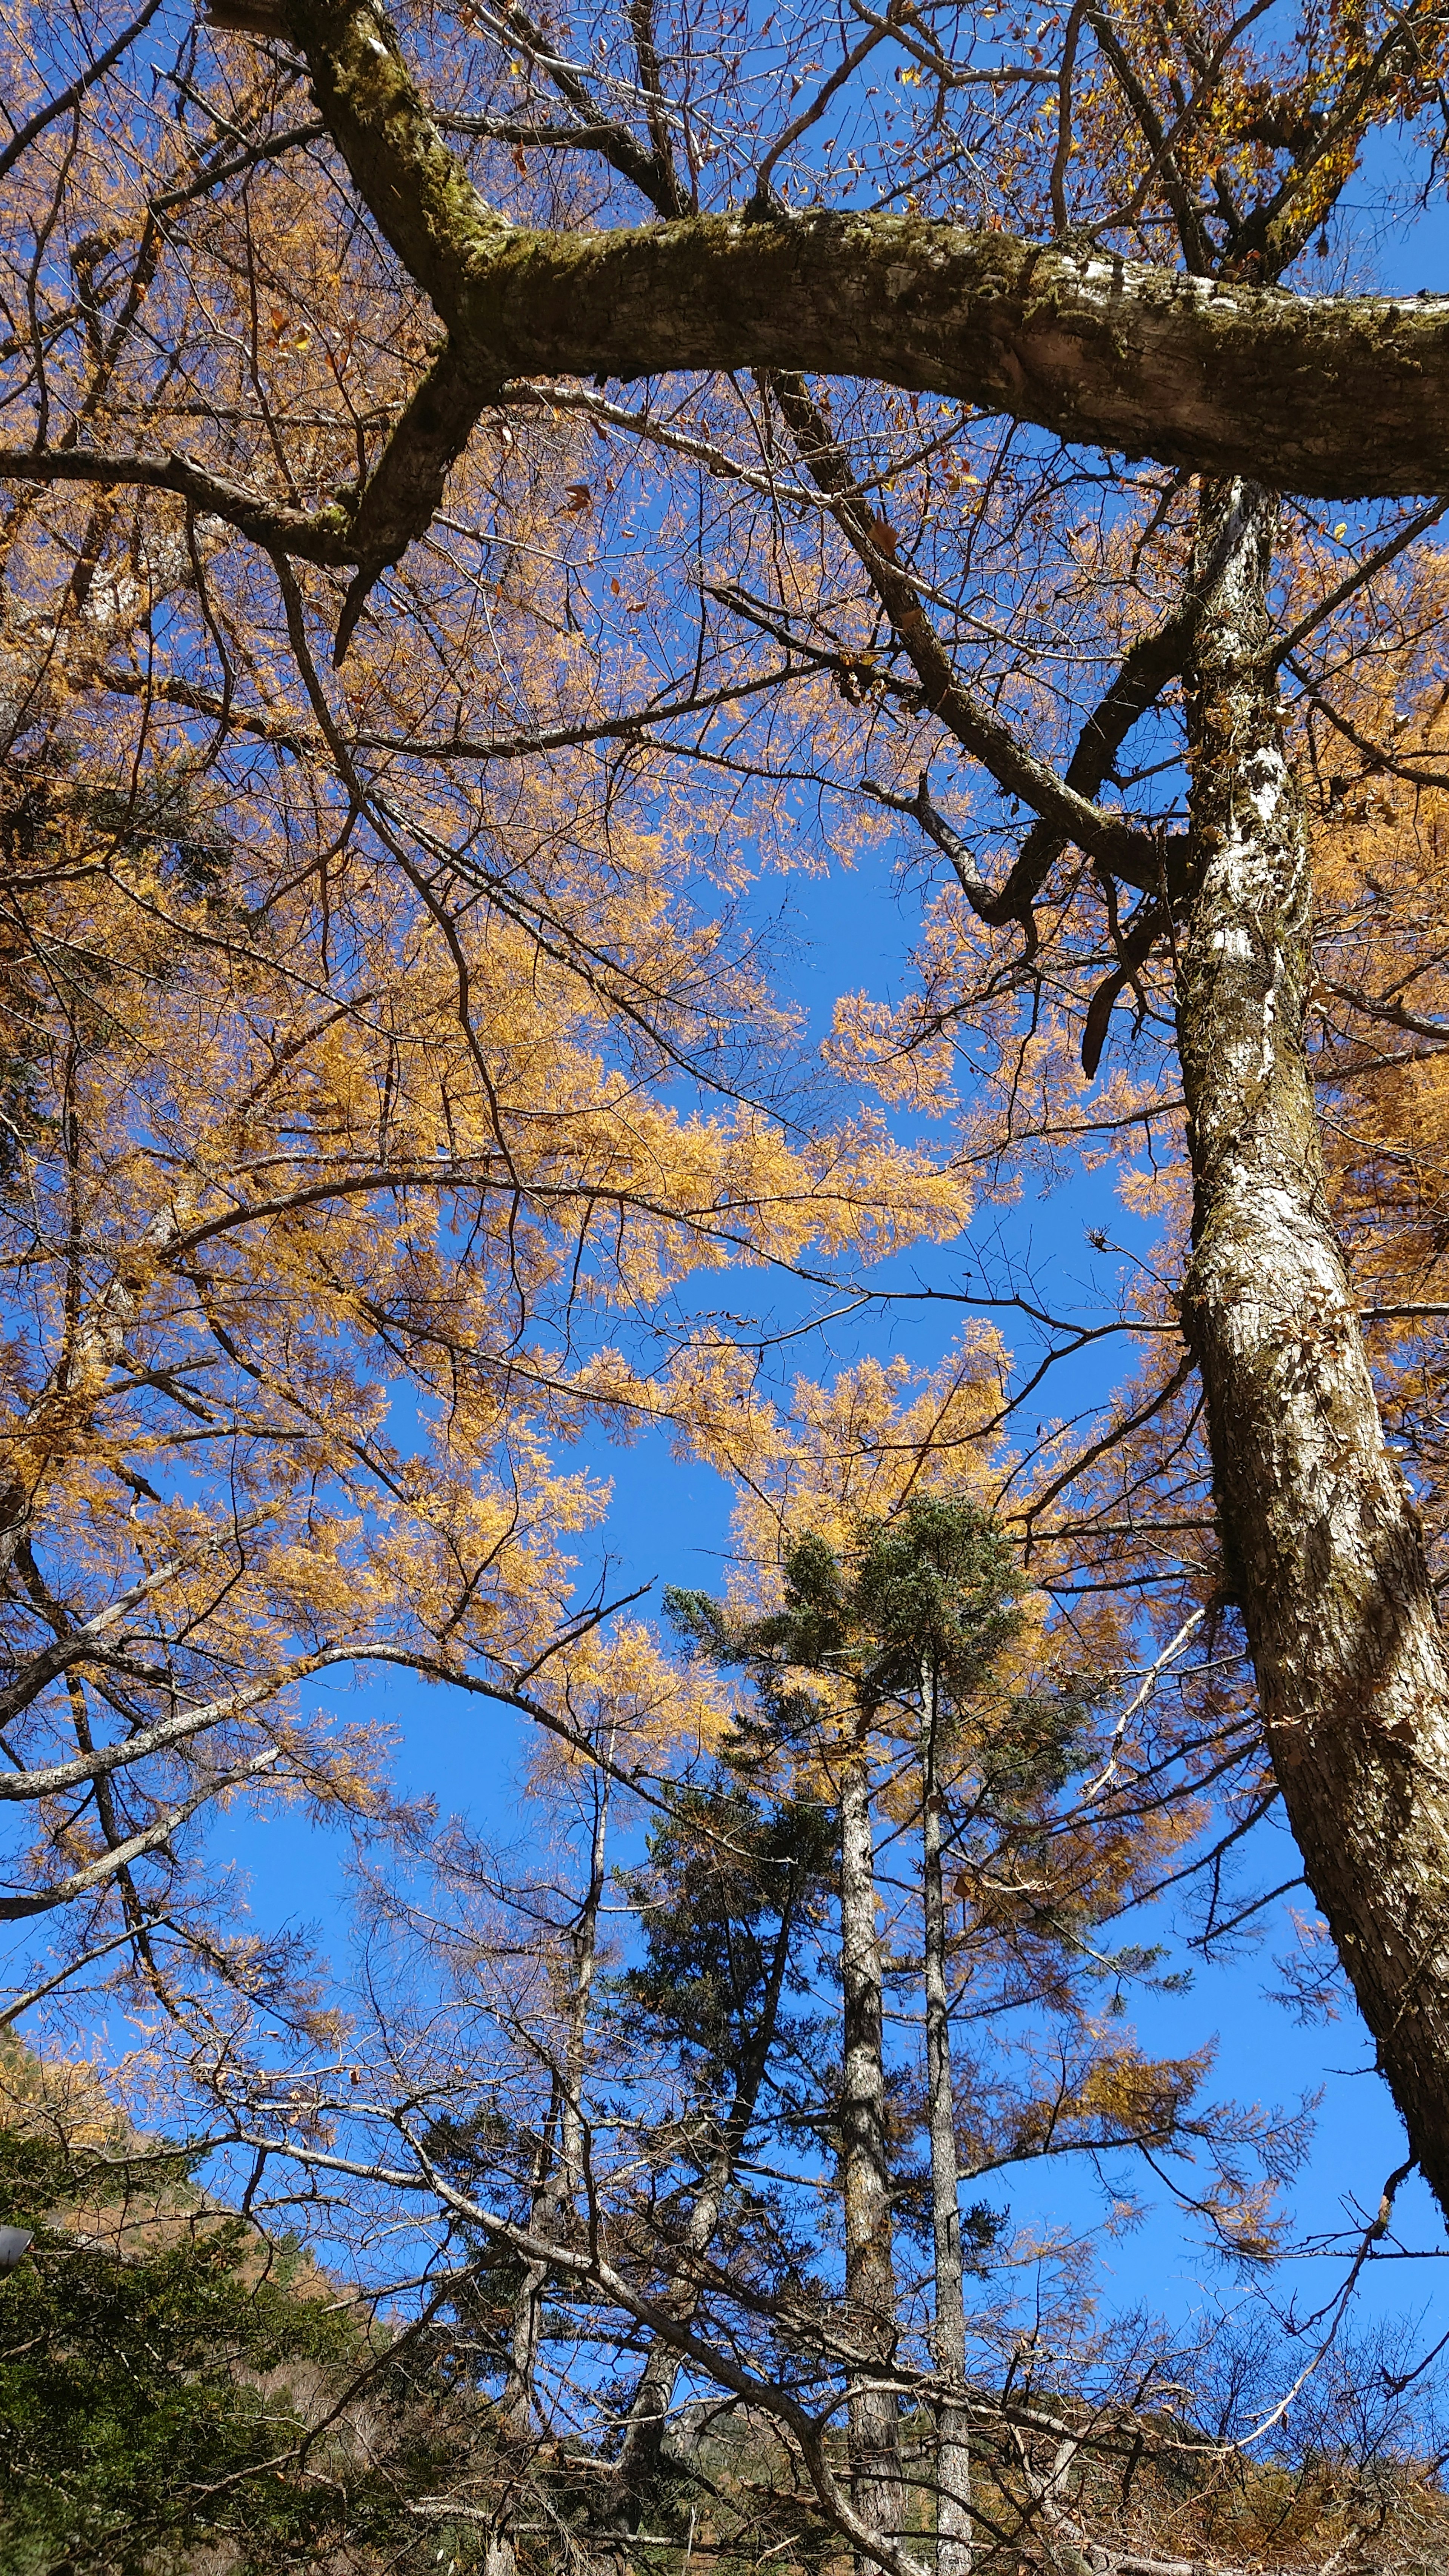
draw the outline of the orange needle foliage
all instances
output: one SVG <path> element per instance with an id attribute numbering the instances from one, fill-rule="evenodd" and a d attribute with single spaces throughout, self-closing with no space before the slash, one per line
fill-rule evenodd
<path id="1" fill-rule="evenodd" d="M 377 1816 L 386 1810 L 379 1730 L 308 1716 L 295 1686 L 324 1666 L 371 1657 L 455 1673 L 561 1711 L 598 1684 L 602 1647 L 572 1597 L 578 1543 L 605 1509 L 607 1486 L 559 1457 L 593 1418 L 626 1432 L 642 1406 L 693 1436 L 710 1370 L 696 1357 L 661 1385 L 638 1370 L 659 1348 L 661 1301 L 698 1271 L 899 1242 L 960 1223 L 959 1188 L 868 1121 L 802 1127 L 743 1089 L 787 1031 L 722 917 L 706 912 L 676 834 L 612 826 L 565 761 L 526 772 L 502 815 L 479 816 L 465 861 L 431 881 L 360 844 L 307 767 L 229 779 L 153 706 L 131 740 L 116 742 L 72 699 L 31 754 L 5 823 L 5 1205 L 13 1304 L 4 1364 L 4 1527 L 13 1616 L 4 1702 L 12 1800 L 29 1803 L 37 1829 L 6 1910 L 122 1901 L 135 1915 L 186 1901 L 171 1835 L 197 1804 L 249 1779 Z M 639 1698 L 639 1642 L 620 1644 Z"/>

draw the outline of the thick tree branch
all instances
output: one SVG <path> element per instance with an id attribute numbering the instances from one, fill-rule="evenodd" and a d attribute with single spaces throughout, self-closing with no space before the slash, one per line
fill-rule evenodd
<path id="1" fill-rule="evenodd" d="M 1155 886 L 1159 867 L 1152 838 L 1079 793 L 1025 744 L 1016 726 L 963 686 L 924 609 L 908 568 L 895 561 L 895 532 L 864 503 L 852 465 L 799 374 L 783 370 L 768 378 L 768 387 L 790 429 L 806 472 L 830 501 L 836 522 L 860 561 L 905 650 L 931 712 L 1008 793 L 1029 804 L 1062 838 L 1073 840 L 1114 873 L 1137 885 Z M 971 906 L 987 921 L 1013 917 L 943 838 Z M 918 812 L 931 830 L 924 779 L 914 805 L 871 789 L 879 799 Z"/>
<path id="2" fill-rule="evenodd" d="M 260 496 L 174 452 L 157 458 L 116 451 L 76 447 L 64 449 L 0 448 L 0 480 L 53 484 L 71 481 L 104 488 L 133 486 L 169 492 L 187 501 L 199 513 L 219 519 L 262 546 L 322 565 L 343 566 L 358 559 L 349 537 L 350 513 L 339 504 L 312 514 Z"/>
<path id="3" fill-rule="evenodd" d="M 139 1859 L 163 1848 L 173 1835 L 199 1808 L 273 1767 L 280 1758 L 280 1748 L 272 1748 L 240 1768 L 208 1779 L 186 1800 L 162 1815 L 153 1823 L 56 1884 L 27 1895 L 0 1898 L 0 1921 L 18 1921 L 51 1911 L 97 1891 Z"/>
<path id="4" fill-rule="evenodd" d="M 1036 897 L 1072 840 L 1101 860 L 1113 874 L 1150 895 L 1173 887 L 1180 873 L 1181 840 L 1156 842 L 1138 828 L 1135 851 L 1120 826 L 1114 843 L 1115 857 L 1105 858 L 1106 841 L 1094 846 L 1072 825 L 1061 829 L 1066 796 L 1094 800 L 1125 738 L 1172 678 L 1181 673 L 1191 634 L 1191 610 L 1185 607 L 1130 647 L 1110 685 L 1084 725 L 1063 779 L 1051 774 L 1062 800 L 1054 809 L 1035 796 L 1026 798 L 1039 812 L 1001 888 L 993 890 L 975 872 L 966 843 L 931 801 L 927 775 L 921 777 L 914 799 L 894 794 L 866 780 L 865 791 L 899 811 L 912 813 L 952 863 L 973 910 L 988 926 L 1020 921 L 1033 944 L 1032 910 Z M 1091 810 L 1113 825 L 1117 819 L 1091 802 Z"/>
<path id="5" fill-rule="evenodd" d="M 428 380 L 424 414 L 397 429 L 357 516 L 368 546 L 335 542 L 324 559 L 365 562 L 402 543 L 408 493 L 418 535 L 439 465 L 506 378 L 552 372 L 625 378 L 673 371 L 757 368 L 859 375 L 1001 409 L 1062 437 L 1200 472 L 1254 474 L 1311 495 L 1369 496 L 1437 491 L 1449 481 L 1449 298 L 1296 298 L 1274 289 L 1223 285 L 1098 254 L 907 217 L 845 213 L 751 221 L 742 214 L 684 218 L 641 230 L 559 235 L 514 227 L 482 200 L 410 74 L 389 21 L 367 0 L 291 0 L 282 16 L 309 65 L 319 106 L 364 204 L 448 330 L 448 357 Z"/>
<path id="6" fill-rule="evenodd" d="M 1306 495 L 1371 497 L 1426 493 L 1449 484 L 1449 298 L 1298 298 L 1275 288 L 1224 287 L 1162 269 L 907 217 L 823 214 L 766 221 L 707 215 L 640 230 L 562 236 L 502 227 L 494 218 L 462 225 L 450 275 L 435 241 L 416 251 L 438 286 L 437 302 L 482 403 L 505 378 L 551 372 L 630 378 L 673 371 L 761 368 L 863 376 L 1000 410 L 1070 439 L 1200 472 L 1259 471 Z"/>
<path id="7" fill-rule="evenodd" d="M 0 1772 L 0 1801 L 28 1802 L 51 1797 L 133 1766 L 157 1753 L 171 1751 L 200 1734 L 245 1714 L 250 1708 L 277 1697 L 291 1683 L 333 1665 L 363 1659 L 350 1648 L 337 1648 L 299 1657 L 217 1700 L 181 1712 L 109 1745 L 94 1748 L 70 1761 L 27 1772 Z"/>
<path id="8" fill-rule="evenodd" d="M 515 227 L 482 200 L 409 72 L 389 22 L 368 0 L 294 0 L 276 14 L 306 56 L 324 120 L 370 213 L 447 328 L 447 340 L 395 426 L 360 497 L 307 512 L 246 489 L 185 456 L 146 457 L 81 448 L 0 450 L 0 480 L 132 485 L 170 491 L 276 553 L 356 571 L 338 641 L 344 647 L 373 580 L 428 528 L 472 426 L 510 378 L 538 373 L 631 377 L 684 370 L 754 369 L 860 375 L 1012 413 L 1062 437 L 1200 472 L 1249 474 L 1310 495 L 1370 497 L 1441 490 L 1449 481 L 1449 298 L 1294 298 L 1275 289 L 1214 283 L 1086 251 L 905 217 L 859 214 L 685 217 L 640 230 L 558 235 Z M 657 161 L 625 135 L 608 156 L 668 205 Z"/>

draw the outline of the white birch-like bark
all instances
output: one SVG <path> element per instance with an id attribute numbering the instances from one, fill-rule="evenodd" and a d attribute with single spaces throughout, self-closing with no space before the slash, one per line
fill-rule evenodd
<path id="1" fill-rule="evenodd" d="M 1200 607 L 1188 694 L 1194 884 L 1178 970 L 1178 1019 L 1194 1183 L 1194 1246 L 1183 1294 L 1183 1320 L 1205 1384 L 1216 1491 L 1227 1564 L 1253 1653 L 1268 1744 L 1309 1882 L 1328 1923 L 1424 2174 L 1449 2212 L 1449 1663 L 1412 1498 L 1386 1445 L 1354 1297 L 1329 1210 L 1303 1022 L 1311 975 L 1312 893 L 1305 815 L 1284 748 L 1269 655 L 1268 594 L 1278 500 L 1255 485 L 1231 480 L 1203 490 L 1196 575 Z"/>

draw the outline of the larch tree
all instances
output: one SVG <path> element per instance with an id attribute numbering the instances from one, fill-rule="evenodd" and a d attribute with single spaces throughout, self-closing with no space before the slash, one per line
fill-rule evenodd
<path id="1" fill-rule="evenodd" d="M 1434 185 L 1445 28 L 1434 10 L 1311 9 L 1291 32 L 1258 11 L 1076 7 L 1059 20 L 914 5 L 763 21 L 691 9 L 585 29 L 477 6 L 387 18 L 367 1 L 219 0 L 204 29 L 158 11 L 64 65 L 20 39 L 7 300 L 11 583 L 6 648 L 14 753 L 45 737 L 60 704 L 143 711 L 141 767 L 168 723 L 189 760 L 251 742 L 330 781 L 306 867 L 325 945 L 337 870 L 392 866 L 458 965 L 459 918 L 481 903 L 672 1062 L 698 1064 L 628 945 L 475 853 L 509 781 L 587 740 L 605 747 L 604 822 L 685 811 L 715 839 L 797 841 L 805 793 L 848 846 L 895 816 L 953 875 L 914 1029 L 843 1015 L 839 1061 L 926 1097 L 990 948 L 1003 1057 L 1030 1063 L 1061 1137 L 1068 1080 L 1040 1033 L 1070 1026 L 1094 1075 L 1121 996 L 1175 1043 L 1193 1197 L 1190 1254 L 1156 1348 L 1185 1340 L 1137 1411 L 1158 1421 L 1198 1372 L 1222 1550 L 1217 1593 L 1242 1616 L 1278 1787 L 1425 2176 L 1449 2200 L 1449 1962 L 1443 1945 L 1449 1674 L 1415 1502 L 1390 1450 L 1326 1182 L 1304 1019 L 1314 992 L 1312 870 L 1300 747 L 1316 713 L 1359 753 L 1432 784 L 1419 735 L 1386 745 L 1355 722 L 1353 620 L 1438 512 L 1396 506 L 1443 486 L 1449 307 L 1437 296 L 1328 292 L 1354 245 L 1342 192 L 1391 128 L 1412 140 Z M 524 600 L 541 670 L 498 646 L 498 604 Z M 1373 503 L 1350 556 L 1312 501 Z M 1426 705 L 1436 649 L 1429 629 L 1404 654 L 1411 700 Z M 732 1363 L 695 1350 L 694 1404 L 723 1393 Z"/>
<path id="2" fill-rule="evenodd" d="M 418 1820 L 386 1790 L 385 1727 L 327 1717 L 305 1701 L 312 1678 L 337 1667 L 399 1667 L 521 1712 L 564 1740 L 613 1665 L 606 1594 L 576 1595 L 576 1556 L 605 1509 L 602 1481 L 559 1465 L 558 1451 L 587 1421 L 627 1424 L 643 1405 L 682 1424 L 715 1402 L 710 1339 L 659 1370 L 659 1317 L 681 1282 L 714 1268 L 948 1229 L 959 1198 L 922 1154 L 857 1121 L 791 1123 L 777 1097 L 779 1021 L 724 904 L 706 913 L 665 837 L 612 826 L 587 789 L 527 772 L 508 854 L 499 843 L 445 907 L 425 879 L 329 845 L 346 824 L 303 763 L 220 764 L 184 745 L 147 760 L 148 707 L 117 763 L 95 695 L 58 685 L 13 761 L 5 834 L 3 1227 L 9 1289 L 4 1368 L 2 1806 L 18 1826 L 0 1920 L 57 1928 L 69 1962 L 109 1961 L 182 2014 L 219 1977 L 243 2008 L 283 2003 L 292 1961 L 217 1913 L 214 1884 L 192 1866 L 209 1813 L 238 1795 L 297 1801 L 407 1839 Z M 692 1103 L 666 1097 L 682 1059 L 697 1081 Z M 8 2016 L 59 1980 L 42 1969 Z M 650 1687 L 626 1639 L 634 1696 Z"/>
<path id="3" fill-rule="evenodd" d="M 1209 1749 L 1141 1692 L 1134 1706 L 1072 1665 L 1082 1641 L 1021 1584 L 1019 1552 L 963 1488 L 959 1458 L 935 1434 L 984 1430 L 995 1380 L 961 1367 L 912 1382 L 867 1364 L 742 1503 L 737 1597 L 674 1595 L 703 1676 L 739 1674 L 690 1754 L 676 1725 L 601 1695 L 590 1725 L 621 1789 L 565 1755 L 535 1785 L 561 1843 L 538 1837 L 524 1869 L 457 1832 L 424 1882 L 377 1884 L 373 1941 L 346 2037 L 299 2055 L 202 2037 L 192 2068 L 211 2134 L 252 2172 L 255 2206 L 347 2225 L 436 2302 L 458 2373 L 497 2404 L 496 2431 L 441 2480 L 428 2509 L 475 2528 L 488 2567 L 679 2563 L 839 2563 L 887 2572 L 1057 2565 L 1073 2549 L 1122 2576 L 1244 2565 L 1251 2519 L 1212 2529 L 1241 2463 L 1184 2407 L 1196 2359 L 1133 2319 L 1116 2350 L 1091 2325 L 1081 2243 L 1017 2220 L 999 2198 L 1055 2159 L 1079 2163 L 1101 2189 L 1093 2230 L 1132 2223 L 1131 2166 L 1167 2177 L 1185 2209 L 1249 2278 L 1273 2255 L 1276 2190 L 1303 2144 L 1303 2120 L 1210 2098 L 1211 2048 L 1159 2059 L 1137 2044 L 1121 2000 L 1159 1967 L 1122 1923 L 1194 1838 L 1191 1801 L 1161 1794 L 1174 1759 L 1193 1777 Z M 1326 2567 L 1365 2490 L 1346 2453 L 1299 2529 Z M 646 1795 L 654 1809 L 644 1857 L 603 1878 L 604 1807 Z M 1363 2568 L 1410 2567 L 1421 2481 L 1404 2465 L 1405 2530 L 1363 2529 Z M 608 1915 L 638 1922 L 622 1957 Z"/>

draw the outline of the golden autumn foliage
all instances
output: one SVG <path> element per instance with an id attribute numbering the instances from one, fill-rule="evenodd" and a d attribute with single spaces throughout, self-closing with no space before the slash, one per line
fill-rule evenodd
<path id="1" fill-rule="evenodd" d="M 148 1907 L 176 1888 L 151 1859 L 195 1807 L 251 1780 L 382 1818 L 387 1806 L 376 1729 L 307 1716 L 294 1687 L 325 1667 L 371 1657 L 516 1690 L 535 1673 L 551 1706 L 599 1695 L 602 1646 L 571 1602 L 578 1547 L 605 1509 L 606 1486 L 567 1465 L 567 1446 L 587 1425 L 667 1418 L 682 1439 L 705 1438 L 725 1350 L 671 1330 L 665 1301 L 699 1271 L 905 1243 L 959 1222 L 960 1192 L 927 1158 L 860 1117 L 804 1130 L 740 1087 L 748 1063 L 766 1076 L 782 1021 L 664 831 L 590 830 L 588 800 L 533 772 L 446 891 L 346 842 L 346 807 L 284 764 L 266 797 L 207 762 L 151 708 L 148 745 L 106 743 L 81 707 L 20 772 L 8 817 L 5 1192 L 17 1294 L 6 1351 L 5 1522 L 15 1624 L 7 1696 L 13 1756 L 38 1808 L 38 1834 L 9 1910 L 26 1915 L 69 1897 L 140 1907 L 135 1875 L 150 1861 Z M 736 1080 L 710 1081 L 709 1065 L 731 1049 Z M 696 1066 L 694 1098 L 679 1098 L 680 1062 Z M 50 1640 L 86 1628 L 55 1662 Z"/>
<path id="2" fill-rule="evenodd" d="M 16 2009 L 136 2017 L 133 2100 L 203 2130 L 259 2227 L 304 2220 L 408 2317 L 435 2387 L 466 2394 L 473 2448 L 428 2479 L 400 2563 L 534 2570 L 881 2569 L 884 2576 L 1192 2576 L 1218 2568 L 1433 2569 L 1443 2503 L 1404 2426 L 1360 2438 L 1343 2404 L 1246 2466 L 1247 2403 L 1211 2419 L 1212 2356 L 1095 2309 L 1091 2259 L 1161 2190 L 1238 2284 L 1284 2257 L 1307 2116 L 1208 2098 L 1215 2052 L 1190 2004 L 1159 2054 L 1135 2035 L 1132 1994 L 1183 1994 L 1150 1909 L 1186 1884 L 1208 1955 L 1256 1915 L 1231 1866 L 1280 1793 L 1249 1663 L 1258 1645 L 1183 1295 L 1206 1202 L 1180 1042 L 1202 868 L 1201 668 L 1218 504 L 1177 433 L 1086 450 L 1029 389 L 1062 366 L 999 325 L 1024 408 L 914 361 L 873 375 L 866 301 L 846 379 L 767 363 L 542 375 L 482 365 L 470 297 L 502 243 L 536 244 L 510 327 L 614 327 L 558 284 L 617 230 L 663 261 L 705 216 L 719 263 L 835 209 L 840 260 L 901 224 L 884 303 L 905 328 L 930 260 L 1020 233 L 1055 263 L 1170 263 L 1181 309 L 1342 280 L 1341 192 L 1390 132 L 1420 142 L 1442 110 L 1446 35 L 1434 12 L 1312 6 L 1295 29 L 1217 6 L 727 13 L 638 5 L 608 21 L 252 0 L 197 16 L 167 0 L 98 71 L 105 12 L 7 21 L 0 616 L 1 1801 L 13 1819 L 0 1917 L 55 1949 L 14 1969 Z M 1384 1421 L 1406 1450 L 1437 1576 L 1445 1515 L 1445 567 L 1426 513 L 1287 503 L 1264 554 L 1263 725 L 1310 820 L 1319 915 L 1309 1043 L 1328 1171 L 1302 1204 L 1348 1245 Z M 946 1714 L 926 1656 L 877 1694 L 864 1619 L 815 1662 L 684 1653 L 618 1581 L 606 1444 L 642 1436 L 719 1479 L 736 1509 L 716 1645 L 780 1616 L 802 1546 L 848 1591 L 872 1545 L 933 1505 L 991 1530 L 1012 1615 Z M 355 1950 L 333 1974 L 242 1919 L 216 1863 L 289 1807 L 352 1826 Z M 394 1788 L 405 1675 L 437 1685 L 446 1725 L 532 1744 L 524 1851 Z M 5 2061 L 9 2123 L 107 2116 L 88 2075 Z M 403 103 L 374 128 L 335 78 L 335 38 Z M 800 922 L 842 927 L 823 996 L 799 969 Z M 1038 1264 L 1032 1202 L 1061 1187 L 1069 1249 Z M 1347 2294 L 1389 2226 L 1399 2177 L 1347 2245 Z M 1312 1392 L 1314 1320 L 1278 1335 Z M 880 933 L 890 877 L 913 929 Z"/>

